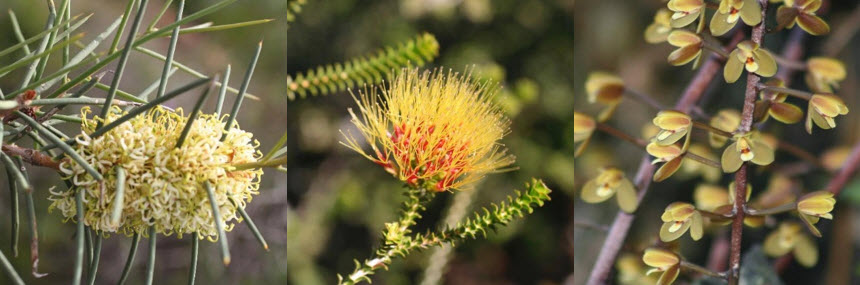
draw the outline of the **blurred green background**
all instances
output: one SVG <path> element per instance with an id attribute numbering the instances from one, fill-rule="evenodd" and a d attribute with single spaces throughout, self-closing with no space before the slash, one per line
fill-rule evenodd
<path id="1" fill-rule="evenodd" d="M 424 280 L 440 278 L 442 284 L 559 284 L 572 275 L 572 220 L 573 160 L 572 155 L 573 65 L 572 0 L 491 1 L 487 0 L 444 1 L 410 0 L 363 1 L 336 0 L 332 1 L 309 1 L 289 29 L 287 73 L 294 75 L 319 65 L 346 61 L 410 39 L 422 32 L 434 33 L 440 44 L 440 56 L 424 69 L 442 66 L 461 72 L 474 65 L 474 75 L 501 83 L 504 89 L 496 100 L 512 120 L 511 132 L 502 141 L 517 158 L 517 171 L 491 175 L 481 183 L 475 193 L 463 192 L 441 195 L 431 204 L 417 228 L 421 231 L 437 227 L 444 218 L 449 204 L 458 196 L 473 195 L 469 212 L 499 201 L 533 177 L 543 178 L 552 190 L 552 201 L 524 219 L 515 222 L 484 239 L 463 242 L 453 251 L 447 268 L 425 276 L 433 250 L 412 254 L 406 259 L 395 260 L 389 270 L 374 275 L 374 284 L 418 284 Z M 368 258 L 380 241 L 383 224 L 396 219 L 402 199 L 402 184 L 376 165 L 337 143 L 343 139 L 337 130 L 354 131 L 347 110 L 356 104 L 347 92 L 292 101 L 288 105 L 289 155 L 288 172 L 288 279 L 290 284 L 334 284 L 337 275 L 353 271 L 353 260 Z"/>
<path id="2" fill-rule="evenodd" d="M 606 71 L 623 77 L 627 87 L 652 96 L 664 105 L 673 106 L 695 73 L 688 65 L 676 67 L 668 64 L 666 58 L 674 48 L 668 44 L 647 44 L 643 37 L 644 30 L 651 23 L 657 10 L 666 7 L 666 0 L 606 0 L 602 1 L 578 1 L 574 14 L 574 30 L 577 36 L 574 45 L 574 104 L 576 111 L 596 116 L 602 107 L 588 102 L 584 84 L 591 71 Z M 770 121 L 763 130 L 817 155 L 839 146 L 852 146 L 860 137 L 860 100 L 858 96 L 860 67 L 860 42 L 856 34 L 860 18 L 857 0 L 826 0 L 819 14 L 832 28 L 831 34 L 818 37 L 805 35 L 803 60 L 811 56 L 834 56 L 845 64 L 848 76 L 837 92 L 851 110 L 848 115 L 837 119 L 838 127 L 833 130 L 814 130 L 812 137 L 806 133 L 802 123 L 787 125 Z M 792 262 L 781 277 L 787 284 L 857 284 L 859 278 L 860 218 L 860 180 L 855 178 L 838 199 L 834 222 L 825 224 L 825 237 L 817 240 L 821 254 L 818 265 L 808 270 Z M 636 254 L 638 259 L 645 247 L 655 244 L 660 226 L 660 215 L 667 205 L 676 201 L 692 202 L 694 187 L 702 182 L 701 178 L 676 175 L 666 181 L 652 184 L 637 213 L 622 252 Z M 575 268 L 577 272 L 573 284 L 584 284 L 604 241 L 606 231 L 599 228 L 610 226 L 618 209 L 613 201 L 594 205 L 583 202 L 577 195 L 575 217 L 578 226 L 575 231 Z M 597 175 L 600 167 L 613 166 L 623 170 L 629 179 L 633 179 L 644 153 L 642 149 L 627 142 L 596 132 L 586 152 L 575 160 L 575 188 L 578 192 L 583 184 Z M 745 84 L 744 78 L 733 84 L 725 84 L 721 69 L 707 90 L 700 104 L 710 115 L 723 108 L 741 109 Z M 632 98 L 626 98 L 608 124 L 637 137 L 641 137 L 643 127 L 649 125 L 656 111 Z M 686 236 L 681 238 L 681 252 L 691 261 L 704 265 L 714 237 L 725 235 L 728 228 L 722 227 L 696 243 Z M 819 170 L 796 178 L 804 192 L 821 190 L 832 175 Z M 756 229 L 747 228 L 744 232 L 744 250 L 762 242 L 773 226 Z M 779 54 L 790 31 L 764 34 L 764 47 Z M 753 198 L 764 190 L 772 173 L 756 171 L 752 174 Z M 791 88 L 806 90 L 802 73 L 796 73 L 792 80 Z M 790 154 L 777 151 L 777 163 L 785 164 L 798 161 Z M 694 131 L 693 141 L 707 143 L 707 138 L 703 132 Z M 770 4 L 768 26 L 775 25 L 772 8 L 783 4 Z M 806 102 L 791 97 L 790 101 L 806 111 Z M 718 185 L 726 188 L 730 178 L 724 176 Z M 684 273 L 679 281 L 689 280 Z M 719 156 L 721 149 L 713 152 Z"/>
<path id="3" fill-rule="evenodd" d="M 211 33 L 181 35 L 177 46 L 175 60 L 206 74 L 224 73 L 227 64 L 232 64 L 231 86 L 238 88 L 259 41 L 264 40 L 262 53 L 248 92 L 258 96 L 260 100 L 245 99 L 237 121 L 242 129 L 252 132 L 260 143 L 260 150 L 266 153 L 286 130 L 286 108 L 284 59 L 286 48 L 285 2 L 278 1 L 239 1 L 220 11 L 193 22 L 189 26 L 212 21 L 218 25 L 267 18 L 275 20 L 261 25 Z M 267 169 L 261 183 L 260 192 L 249 205 L 247 211 L 269 242 L 270 252 L 264 251 L 244 224 L 239 224 L 228 234 L 232 258 L 231 266 L 225 268 L 221 262 L 219 244 L 201 241 L 197 284 L 283 284 L 286 277 L 286 216 L 284 207 L 287 199 L 285 173 Z M 27 284 L 68 284 L 72 277 L 75 224 L 62 222 L 60 213 L 47 213 L 49 187 L 62 184 L 57 173 L 35 167 L 28 167 L 34 184 L 40 241 L 40 271 L 49 275 L 35 280 L 30 273 L 29 254 L 29 236 L 25 216 L 21 221 L 20 255 L 12 261 Z M 7 10 L 14 9 L 26 38 L 35 35 L 43 29 L 48 13 L 46 1 L 2 0 L 0 6 L 0 50 L 17 43 Z M 170 237 L 159 236 L 155 284 L 187 284 L 190 243 L 188 235 L 179 240 L 175 235 Z M 123 13 L 127 1 L 71 1 L 72 15 L 95 13 L 79 30 L 87 33 L 81 41 L 86 44 Z M 132 52 L 121 85 L 121 90 L 138 93 L 159 78 L 164 63 L 137 52 Z M 104 241 L 98 275 L 97 284 L 113 284 L 118 280 L 132 239 L 115 235 Z M 148 249 L 147 240 L 142 238 L 134 267 L 126 284 L 142 284 Z M 9 257 L 10 231 L 9 217 L 5 214 L 0 221 L 0 242 Z M 150 0 L 140 32 L 152 21 L 164 4 L 164 0 Z M 167 102 L 170 107 L 184 107 L 187 111 L 193 106 L 197 90 Z M 13 90 L 19 86 L 22 72 L 16 72 L 0 79 L 0 89 Z M 196 79 L 179 70 L 170 78 L 168 91 Z M 214 4 L 214 0 L 186 2 L 184 16 Z M 170 41 L 166 36 L 143 45 L 164 55 Z M 156 27 L 167 25 L 174 20 L 179 1 L 175 1 Z M 0 201 L 0 212 L 10 213 L 5 174 L 1 184 L 4 193 Z M 0 65 L 8 64 L 24 55 L 20 51 L 0 59 Z M 51 57 L 47 70 L 56 70 L 61 58 L 58 53 Z M 214 112 L 215 96 L 211 96 L 204 108 L 205 112 Z M 70 134 L 80 132 L 72 123 L 60 128 Z M 227 94 L 224 110 L 231 109 L 235 95 Z M 95 90 L 86 95 L 103 98 L 106 92 Z M 102 51 L 111 46 L 108 39 L 96 51 Z M 77 109 L 70 106 L 63 114 L 77 114 Z M 101 82 L 110 85 L 110 73 Z M 22 215 L 26 204 L 21 196 Z M 29 145 L 29 139 L 25 138 L 22 145 Z M 129 35 L 130 23 L 123 35 Z M 1 277 L 0 284 L 7 282 L 6 277 Z M 113 70 L 115 63 L 105 68 Z"/>

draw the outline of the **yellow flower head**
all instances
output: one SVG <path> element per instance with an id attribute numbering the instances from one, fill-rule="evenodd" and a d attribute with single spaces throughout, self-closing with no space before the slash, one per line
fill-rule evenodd
<path id="1" fill-rule="evenodd" d="M 761 22 L 761 7 L 757 0 L 722 0 L 717 11 L 711 19 L 710 26 L 711 33 L 716 36 L 720 36 L 726 33 L 736 25 L 739 19 L 749 26 L 755 26 Z"/>
<path id="2" fill-rule="evenodd" d="M 690 24 L 698 18 L 700 21 L 696 32 L 700 33 L 704 26 L 704 13 L 701 12 L 705 7 L 705 2 L 702 0 L 671 0 L 667 3 L 667 7 L 674 12 L 671 16 L 671 25 L 675 28 L 681 28 Z"/>
<path id="3" fill-rule="evenodd" d="M 751 162 L 758 165 L 768 165 L 774 161 L 774 149 L 763 140 L 762 136 L 757 135 L 753 132 L 749 133 L 734 135 L 735 142 L 729 145 L 724 151 L 721 160 L 722 170 L 727 173 L 731 173 L 738 170 L 743 162 Z"/>
<path id="4" fill-rule="evenodd" d="M 686 137 L 686 139 L 681 149 L 685 151 L 689 143 L 690 138 L 688 135 L 693 125 L 692 119 L 686 114 L 678 111 L 670 110 L 666 110 L 658 113 L 652 121 L 653 124 L 661 129 L 659 133 L 651 140 L 661 146 L 671 145 Z"/>
<path id="5" fill-rule="evenodd" d="M 578 112 L 574 112 L 574 119 L 573 123 L 574 127 L 574 143 L 580 143 L 580 145 L 576 148 L 574 156 L 579 156 L 584 150 L 590 140 L 591 136 L 596 128 L 596 123 L 593 118 L 587 115 Z"/>
<path id="6" fill-rule="evenodd" d="M 835 88 L 839 88 L 839 82 L 843 81 L 846 77 L 846 70 L 844 64 L 837 59 L 825 57 L 812 57 L 807 62 L 807 72 L 805 78 L 807 85 L 813 90 L 817 92 L 828 93 L 833 93 Z"/>
<path id="7" fill-rule="evenodd" d="M 644 263 L 649 266 L 654 268 L 648 271 L 648 275 L 655 272 L 663 272 L 658 280 L 657 284 L 665 285 L 672 284 L 678 276 L 680 272 L 680 265 L 681 261 L 679 256 L 672 252 L 663 249 L 655 248 L 649 248 L 645 250 L 642 258 Z"/>
<path id="8" fill-rule="evenodd" d="M 695 59 L 696 61 L 693 65 L 694 69 L 698 67 L 702 52 L 703 42 L 700 36 L 692 32 L 684 30 L 674 30 L 669 35 L 667 39 L 670 44 L 678 48 L 668 55 L 667 61 L 674 66 L 678 66 L 686 64 Z"/>
<path id="9" fill-rule="evenodd" d="M 757 44 L 748 40 L 740 43 L 737 46 L 730 54 L 724 68 L 724 77 L 727 83 L 731 83 L 736 82 L 745 68 L 750 73 L 755 73 L 764 77 L 771 77 L 777 72 L 777 65 L 775 60 L 768 50 L 763 49 Z"/>
<path id="10" fill-rule="evenodd" d="M 513 156 L 507 155 L 504 146 L 498 142 L 508 131 L 509 122 L 491 102 L 494 90 L 474 83 L 470 76 L 438 70 L 419 73 L 418 69 L 406 69 L 392 80 L 379 96 L 376 91 L 361 93 L 361 100 L 356 98 L 360 112 L 359 116 L 350 109 L 353 122 L 373 151 L 370 155 L 364 151 L 358 141 L 351 135 L 347 135 L 344 144 L 382 167 L 394 176 L 412 186 L 440 192 L 452 189 L 461 189 L 478 181 L 485 175 L 499 170 L 512 164 L 514 160 Z"/>
<path id="11" fill-rule="evenodd" d="M 805 31 L 812 35 L 823 35 L 829 33 L 830 29 L 829 25 L 814 13 L 822 6 L 822 0 L 785 0 L 785 5 L 778 8 L 777 13 L 777 18 L 779 26 L 783 27 L 792 28 L 796 23 Z"/>
<path id="12" fill-rule="evenodd" d="M 833 129 L 836 125 L 834 118 L 840 115 L 844 115 L 848 114 L 849 110 L 842 100 L 838 96 L 830 94 L 815 94 L 809 101 L 807 113 L 807 117 L 805 126 L 808 133 L 812 134 L 812 123 L 813 123 L 823 129 Z"/>
<path id="13" fill-rule="evenodd" d="M 625 87 L 623 80 L 618 76 L 604 72 L 598 72 L 600 71 L 590 73 L 586 81 L 585 85 L 589 100 L 590 103 L 600 103 L 608 106 L 598 115 L 598 121 L 602 122 L 609 119 L 623 98 Z"/>
<path id="14" fill-rule="evenodd" d="M 590 203 L 599 203 L 605 201 L 615 195 L 620 208 L 626 212 L 631 213 L 635 211 L 638 205 L 638 200 L 635 188 L 631 181 L 625 177 L 624 173 L 621 170 L 614 168 L 601 169 L 601 173 L 595 178 L 587 182 L 583 187 L 581 194 L 584 201 Z"/>
<path id="15" fill-rule="evenodd" d="M 692 204 L 681 202 L 676 202 L 668 205 L 660 219 L 665 223 L 661 227 L 659 235 L 661 240 L 665 242 L 669 242 L 675 240 L 681 236 L 689 229 L 691 236 L 694 240 L 699 240 L 703 234 L 703 217 Z"/>
<path id="16" fill-rule="evenodd" d="M 806 267 L 812 267 L 817 263 L 818 257 L 818 250 L 812 239 L 802 231 L 802 226 L 794 222 L 784 222 L 779 225 L 778 229 L 770 233 L 766 238 L 764 242 L 764 251 L 768 256 L 775 257 L 779 257 L 792 252 L 796 260 L 802 265 Z"/>
<path id="17" fill-rule="evenodd" d="M 666 41 L 667 37 L 672 29 L 671 23 L 672 19 L 672 12 L 666 9 L 659 9 L 655 15 L 654 20 L 645 30 L 644 35 L 646 42 L 654 44 Z"/>
<path id="18" fill-rule="evenodd" d="M 228 132 L 225 141 L 220 141 L 225 124 L 219 116 L 202 114 L 195 120 L 183 145 L 179 148 L 174 147 L 188 119 L 179 108 L 175 113 L 159 106 L 125 122 L 96 138 L 90 137 L 99 122 L 111 122 L 125 114 L 117 107 L 113 107 L 106 120 L 98 117 L 87 119 L 90 109 L 86 106 L 82 110 L 82 133 L 75 138 L 77 152 L 104 177 L 104 181 L 97 181 L 73 160 L 64 160 L 60 165 L 60 170 L 73 186 L 71 190 L 52 192 L 50 209 L 58 209 L 68 222 L 76 216 L 75 191 L 84 191 L 84 223 L 95 230 L 105 232 L 118 232 L 128 235 L 138 233 L 146 235 L 150 226 L 154 226 L 157 233 L 164 235 L 198 233 L 212 240 L 218 238 L 207 193 L 202 184 L 207 181 L 214 186 L 216 202 L 226 229 L 232 229 L 232 221 L 236 219 L 236 206 L 244 207 L 257 193 L 262 170 L 234 170 L 234 165 L 255 162 L 261 155 L 257 148 L 259 143 L 252 139 L 252 134 L 235 127 Z M 119 222 L 115 224 L 111 218 L 117 192 L 117 180 L 116 169 L 119 165 L 125 172 L 124 198 Z"/>

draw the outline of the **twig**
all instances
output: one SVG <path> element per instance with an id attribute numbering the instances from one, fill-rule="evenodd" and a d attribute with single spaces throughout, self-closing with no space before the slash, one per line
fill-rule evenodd
<path id="1" fill-rule="evenodd" d="M 842 167 L 836 175 L 831 180 L 827 185 L 825 189 L 837 195 L 841 192 L 844 187 L 853 176 L 857 170 L 860 163 L 860 140 L 854 146 L 852 152 L 846 160 Z"/>
<path id="2" fill-rule="evenodd" d="M 633 89 L 625 88 L 624 90 L 626 94 L 632 95 L 631 97 L 641 102 L 645 103 L 653 108 L 657 110 L 666 110 L 667 108 L 650 96 Z"/>
<path id="3" fill-rule="evenodd" d="M 587 284 L 592 285 L 605 284 L 614 265 L 615 259 L 626 237 L 633 220 L 634 216 L 622 211 L 618 211 L 590 274 Z M 684 112 L 688 112 L 702 96 L 710 83 L 721 70 L 722 66 L 717 55 L 712 55 L 706 61 L 691 81 L 676 104 L 675 109 Z M 650 156 L 646 154 L 643 158 L 634 181 L 639 190 L 638 199 L 640 203 L 646 193 L 656 167 L 650 163 Z M 728 47 L 732 48 L 743 39 L 742 33 L 737 32 Z"/>
<path id="4" fill-rule="evenodd" d="M 24 161 L 32 165 L 45 167 L 50 168 L 55 170 L 59 170 L 60 161 L 54 161 L 51 156 L 32 149 L 27 148 L 23 148 L 13 144 L 3 145 L 2 148 L 3 152 L 10 156 L 17 156 L 21 157 Z"/>
<path id="5" fill-rule="evenodd" d="M 729 270 L 730 274 L 728 280 L 729 285 L 737 285 L 739 281 L 740 273 L 741 251 L 743 226 L 746 203 L 746 190 L 748 164 L 745 163 L 735 174 L 735 194 L 733 211 L 735 215 L 734 219 L 732 223 L 730 263 Z M 757 93 L 756 87 L 760 81 L 760 77 L 753 73 L 747 73 L 747 81 L 741 121 L 738 131 L 743 133 L 751 131 Z M 758 1 L 761 5 L 762 17 L 761 22 L 753 28 L 751 38 L 754 43 L 761 45 L 765 28 L 767 4 L 767 1 Z"/>

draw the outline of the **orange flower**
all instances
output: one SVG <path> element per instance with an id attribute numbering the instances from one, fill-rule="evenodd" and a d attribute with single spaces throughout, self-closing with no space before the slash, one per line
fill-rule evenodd
<path id="1" fill-rule="evenodd" d="M 442 191 L 453 189 L 462 189 L 481 179 L 484 175 L 497 171 L 513 163 L 514 158 L 506 154 L 503 146 L 498 142 L 508 131 L 509 122 L 490 101 L 493 92 L 473 82 L 470 77 L 451 72 L 445 73 L 441 71 L 419 73 L 417 69 L 406 69 L 394 78 L 380 96 L 375 91 L 361 93 L 361 100 L 355 98 L 359 106 L 361 119 L 350 109 L 352 120 L 372 149 L 373 154 L 367 154 L 355 138 L 348 134 L 343 144 L 381 166 L 387 171 L 413 187 L 423 187 L 429 190 Z"/>

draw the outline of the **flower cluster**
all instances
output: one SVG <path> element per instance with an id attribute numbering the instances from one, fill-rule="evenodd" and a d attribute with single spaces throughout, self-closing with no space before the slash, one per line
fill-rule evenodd
<path id="1" fill-rule="evenodd" d="M 235 170 L 234 165 L 255 162 L 261 155 L 257 149 L 259 143 L 252 139 L 252 134 L 235 127 L 230 130 L 223 141 L 219 140 L 224 130 L 224 121 L 216 115 L 201 114 L 194 122 L 183 145 L 177 149 L 176 142 L 188 120 L 179 108 L 176 112 L 158 107 L 125 122 L 98 137 L 91 136 L 99 123 L 110 123 L 126 113 L 114 106 L 105 118 L 96 117 L 87 119 L 90 109 L 85 107 L 82 111 L 82 133 L 75 137 L 77 152 L 105 178 L 101 181 L 95 180 L 80 164 L 68 159 L 60 163 L 60 170 L 71 184 L 71 189 L 63 191 L 51 191 L 51 209 L 56 209 L 70 222 L 76 214 L 75 191 L 84 191 L 84 223 L 95 230 L 106 233 L 117 232 L 129 235 L 136 233 L 146 235 L 149 227 L 154 226 L 157 233 L 168 235 L 197 233 L 212 240 L 217 239 L 217 231 L 207 193 L 202 184 L 207 181 L 214 187 L 215 201 L 227 230 L 231 229 L 236 216 L 236 207 L 244 207 L 258 192 L 261 169 Z M 118 223 L 112 221 L 111 214 L 116 202 L 117 190 L 117 167 L 125 171 L 125 180 L 121 213 Z"/>
<path id="2" fill-rule="evenodd" d="M 380 95 L 375 91 L 361 93 L 361 99 L 355 98 L 361 111 L 359 116 L 350 110 L 353 122 L 372 149 L 372 153 L 366 153 L 357 139 L 348 133 L 343 144 L 384 168 L 388 172 L 409 185 L 439 192 L 467 187 L 480 179 L 486 174 L 498 171 L 512 164 L 514 160 L 513 156 L 507 155 L 503 146 L 498 142 L 508 131 L 509 122 L 491 102 L 494 89 L 474 83 L 470 76 L 440 71 L 419 73 L 417 68 L 400 72 Z"/>

